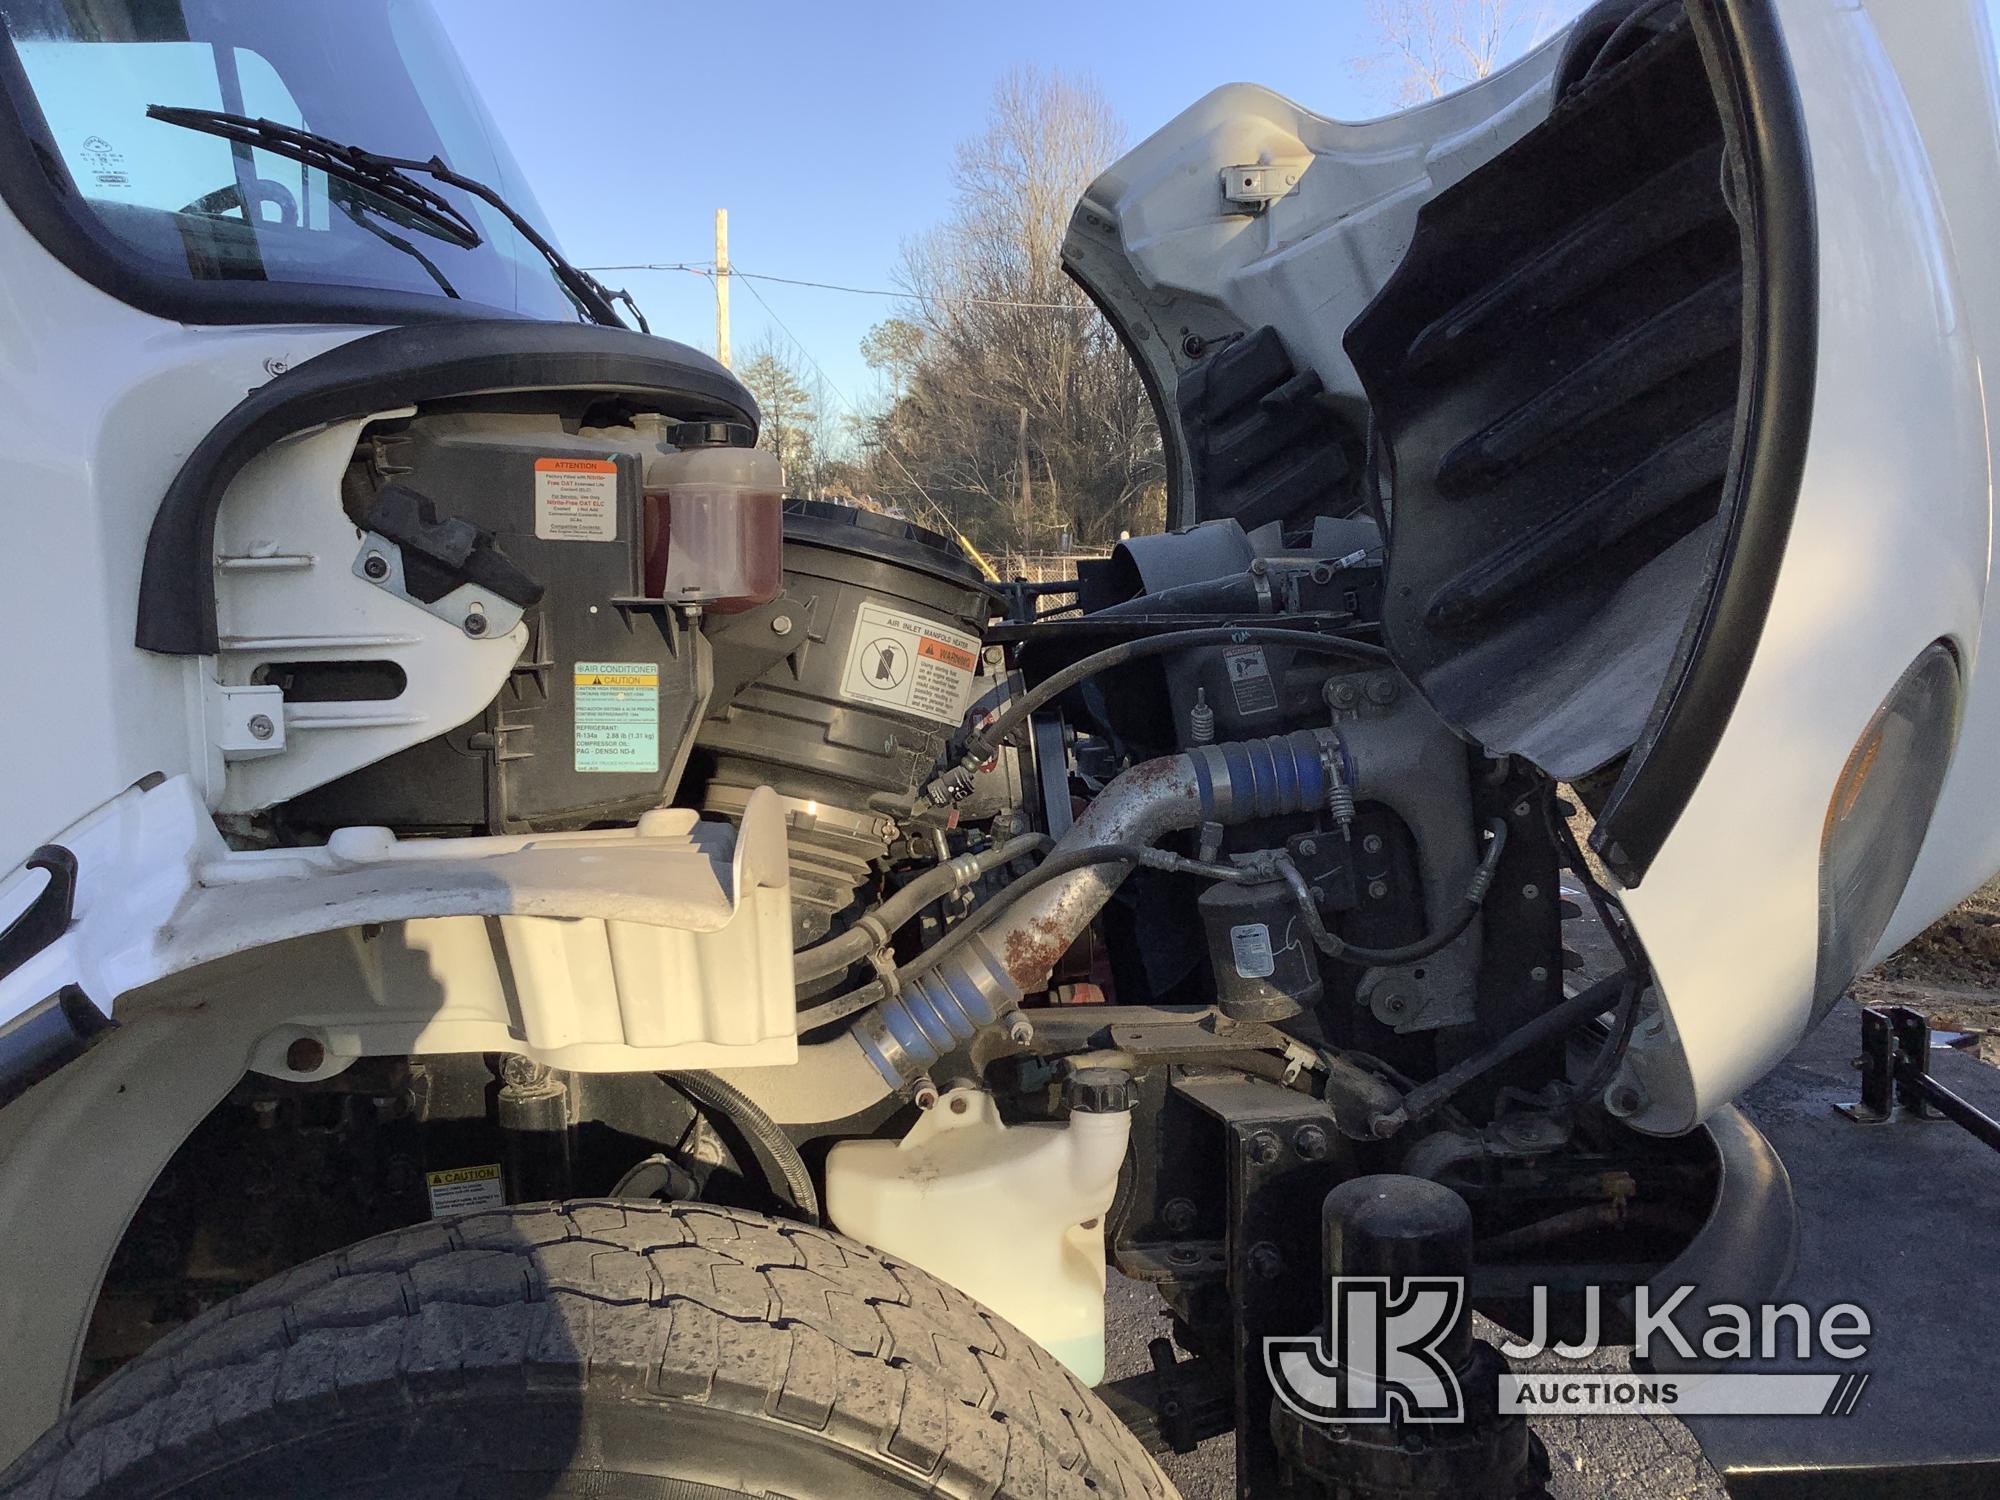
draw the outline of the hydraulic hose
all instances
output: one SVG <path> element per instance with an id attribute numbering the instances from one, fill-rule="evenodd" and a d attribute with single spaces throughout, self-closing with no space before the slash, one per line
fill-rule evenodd
<path id="1" fill-rule="evenodd" d="M 842 971 L 872 952 L 887 945 L 891 936 L 928 905 L 1021 858 L 1046 851 L 1053 843 L 1044 834 L 1025 834 L 984 852 L 961 856 L 925 871 L 862 917 L 849 930 L 794 955 L 795 981 L 803 983 Z"/>
<path id="2" fill-rule="evenodd" d="M 1319 635 L 1309 630 L 1276 626 L 1223 626 L 1172 631 L 1123 642 L 1088 656 L 1057 672 L 1019 698 L 1011 700 L 990 723 L 970 735 L 958 765 L 967 771 L 986 762 L 1014 729 L 1053 699 L 1094 675 L 1135 660 L 1211 645 L 1276 644 L 1299 650 L 1341 656 L 1373 663 L 1387 663 L 1391 658 L 1384 648 L 1344 637 Z"/>
<path id="3" fill-rule="evenodd" d="M 1375 1118 L 1372 1131 L 1377 1138 L 1391 1137 L 1412 1121 L 1428 1115 L 1470 1085 L 1521 1054 L 1558 1037 L 1612 1005 L 1636 977 L 1623 970 L 1566 999 L 1486 1049 L 1407 1093 L 1399 1107 Z"/>
<path id="4" fill-rule="evenodd" d="M 813 1180 L 796 1146 L 761 1108 L 738 1088 L 711 1072 L 696 1070 L 666 1073 L 667 1080 L 693 1100 L 729 1118 L 763 1150 L 782 1178 L 782 1183 L 802 1218 L 816 1225 L 822 1222 L 820 1203 Z"/>
<path id="5" fill-rule="evenodd" d="M 1410 963 L 1432 956 L 1458 939 L 1478 916 L 1507 840 L 1505 820 L 1493 819 L 1486 824 L 1491 837 L 1488 849 L 1466 890 L 1453 917 L 1436 931 L 1412 943 L 1390 948 L 1372 948 L 1351 944 L 1326 929 L 1306 881 L 1289 856 L 1280 856 L 1274 865 L 1296 900 L 1309 935 L 1323 954 L 1339 961 L 1365 967 L 1387 967 Z"/>
<path id="6" fill-rule="evenodd" d="M 1582 1077 L 1571 1087 L 1572 1098 L 1581 1101 L 1597 1096 L 1609 1084 L 1630 1043 L 1638 1022 L 1640 996 L 1645 986 L 1644 976 L 1635 973 L 1628 981 L 1615 1012 L 1613 1025 L 1603 1044 Z"/>

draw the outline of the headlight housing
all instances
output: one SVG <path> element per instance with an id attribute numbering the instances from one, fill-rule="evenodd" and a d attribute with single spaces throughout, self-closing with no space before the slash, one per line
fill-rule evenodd
<path id="1" fill-rule="evenodd" d="M 1962 688 L 1957 655 L 1940 641 L 1926 648 L 1902 675 L 1851 752 L 1835 788 L 1825 822 L 1819 868 L 1819 940 L 1812 1015 L 1815 1024 L 1827 1014 L 1883 936 L 1907 884 L 1932 817 L 1957 738 Z"/>

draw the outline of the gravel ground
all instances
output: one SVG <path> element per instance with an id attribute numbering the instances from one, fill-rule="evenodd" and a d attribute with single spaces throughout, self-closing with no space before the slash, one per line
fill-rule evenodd
<path id="1" fill-rule="evenodd" d="M 1968 1032 L 1982 1059 L 2000 1065 L 2000 881 L 1994 881 L 1853 986 L 1861 1004 L 1904 1004 L 1925 1012 L 1936 1026 Z M 1531 1424 L 1550 1452 L 1554 1500 L 1726 1500 L 1727 1490 L 1682 1423 L 1670 1418 L 1599 1419 L 1535 1418 Z M 1161 1304 L 1150 1288 L 1112 1273 L 1107 1295 L 1107 1378 L 1118 1378 L 1150 1369 L 1147 1341 L 1168 1331 Z M 1161 1463 L 1187 1500 L 1230 1500 L 1234 1495 L 1234 1437 L 1224 1435 L 1189 1456 L 1167 1455 Z M 1606 1349 L 1592 1368 L 1629 1369 L 1628 1350 Z M 1481 1336 L 1494 1337 L 1499 1331 L 1488 1324 Z"/>
<path id="2" fill-rule="evenodd" d="M 1571 1417 L 1534 1419 L 1531 1424 L 1549 1450 L 1551 1461 L 1550 1493 L 1558 1500 L 1725 1500 L 1727 1491 L 1683 1424 L 1670 1418 L 1594 1419 Z M 1149 1286 L 1112 1274 L 1107 1292 L 1107 1378 L 1119 1378 L 1151 1368 L 1146 1343 L 1169 1331 L 1160 1302 Z M 1160 1462 L 1186 1500 L 1234 1500 L 1235 1439 L 1226 1435 L 1208 1442 L 1192 1455 L 1166 1455 Z M 1629 1368 L 1625 1350 L 1607 1350 L 1587 1367 L 1609 1371 Z M 1479 1335 L 1491 1339 L 1504 1338 L 1503 1332 L 1481 1318 Z"/>

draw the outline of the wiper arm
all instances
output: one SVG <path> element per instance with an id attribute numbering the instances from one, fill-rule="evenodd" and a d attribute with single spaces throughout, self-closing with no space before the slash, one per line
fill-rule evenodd
<path id="1" fill-rule="evenodd" d="M 594 279 L 571 264 L 531 223 L 490 186 L 452 170 L 440 157 L 423 160 L 389 157 L 314 132 L 272 121 L 208 109 L 151 105 L 147 116 L 171 124 L 263 149 L 363 187 L 438 229 L 440 236 L 469 250 L 483 242 L 475 227 L 449 200 L 409 175 L 417 172 L 476 196 L 496 209 L 546 259 L 560 284 L 595 323 L 623 327 L 607 292 Z"/>
<path id="2" fill-rule="evenodd" d="M 406 169 L 423 165 L 394 160 L 277 122 L 204 109 L 152 105 L 147 116 L 166 123 L 261 148 L 371 190 L 386 201 L 433 226 L 440 236 L 468 250 L 483 242 L 475 227 L 449 200 L 407 174 Z"/>

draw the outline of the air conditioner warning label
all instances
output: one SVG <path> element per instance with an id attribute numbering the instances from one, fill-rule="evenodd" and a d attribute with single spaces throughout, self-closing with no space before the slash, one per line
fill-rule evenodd
<path id="1" fill-rule="evenodd" d="M 617 539 L 617 467 L 613 461 L 576 458 L 543 457 L 535 461 L 535 533 L 538 539 L 565 541 L 613 541 Z"/>
<path id="2" fill-rule="evenodd" d="M 577 663 L 574 669 L 574 769 L 580 773 L 656 773 L 660 770 L 658 668 L 652 663 L 604 663 Z"/>
<path id="3" fill-rule="evenodd" d="M 437 1218 L 450 1214 L 503 1206 L 505 1201 L 501 1170 L 497 1163 L 430 1172 L 426 1174 L 431 1216 Z"/>
<path id="4" fill-rule="evenodd" d="M 842 681 L 842 695 L 849 700 L 888 708 L 954 725 L 961 722 L 972 699 L 982 644 L 977 639 L 924 618 L 898 613 L 871 602 L 860 605 Z"/>

